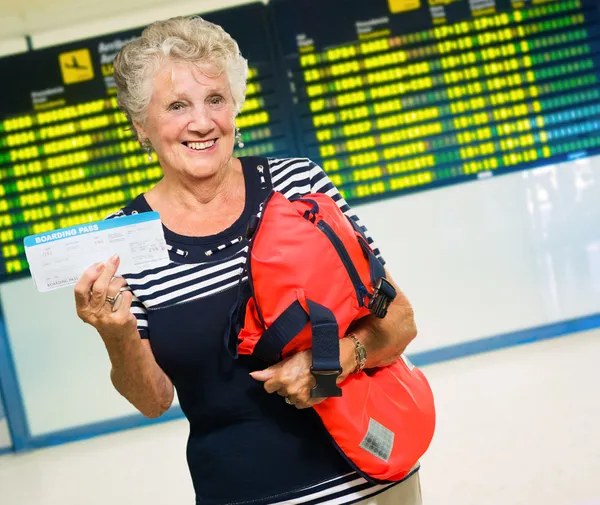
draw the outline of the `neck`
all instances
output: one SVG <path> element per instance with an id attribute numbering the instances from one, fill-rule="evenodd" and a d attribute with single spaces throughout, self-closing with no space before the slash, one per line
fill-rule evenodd
<path id="1" fill-rule="evenodd" d="M 190 179 L 175 173 L 166 174 L 147 195 L 167 202 L 172 206 L 177 207 L 181 210 L 190 211 L 212 208 L 239 196 L 240 188 L 239 179 L 241 172 L 239 161 L 232 158 L 228 163 L 209 177 L 201 179 Z"/>

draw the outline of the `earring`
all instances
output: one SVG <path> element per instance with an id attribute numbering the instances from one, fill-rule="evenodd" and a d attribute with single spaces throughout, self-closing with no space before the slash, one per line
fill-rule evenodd
<path id="1" fill-rule="evenodd" d="M 141 144 L 143 149 L 146 151 L 148 157 L 148 161 L 151 162 L 152 160 L 152 146 L 151 142 L 149 138 L 147 138 L 143 140 Z"/>
<path id="2" fill-rule="evenodd" d="M 244 143 L 242 140 L 240 129 L 237 127 L 236 128 L 236 132 L 235 139 L 236 137 L 237 144 L 240 149 L 244 147 L 245 144 Z"/>

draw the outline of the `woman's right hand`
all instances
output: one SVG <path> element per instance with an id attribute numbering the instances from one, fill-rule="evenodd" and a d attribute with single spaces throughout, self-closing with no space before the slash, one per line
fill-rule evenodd
<path id="1" fill-rule="evenodd" d="M 130 310 L 133 294 L 129 291 L 120 291 L 127 283 L 122 277 L 113 277 L 119 265 L 119 257 L 115 255 L 105 263 L 98 263 L 88 268 L 81 276 L 74 289 L 77 313 L 80 319 L 96 328 L 103 339 L 121 338 L 126 335 L 137 331 L 137 320 Z M 117 310 L 113 312 L 113 307 L 106 296 L 116 297 L 120 292 L 122 300 Z"/>

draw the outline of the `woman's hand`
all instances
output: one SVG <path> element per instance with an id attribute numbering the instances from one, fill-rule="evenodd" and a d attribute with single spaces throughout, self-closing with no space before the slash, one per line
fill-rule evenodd
<path id="1" fill-rule="evenodd" d="M 121 337 L 125 334 L 137 331 L 137 324 L 135 316 L 130 311 L 132 296 L 130 291 L 120 291 L 127 284 L 123 278 L 114 276 L 119 264 L 119 258 L 115 255 L 108 260 L 105 264 L 99 263 L 87 269 L 77 283 L 74 289 L 77 313 L 80 319 L 96 328 L 103 339 L 112 339 Z M 115 297 L 120 293 L 121 300 L 117 310 L 113 311 L 113 306 L 107 301 L 107 296 Z"/>
<path id="2" fill-rule="evenodd" d="M 292 356 L 263 370 L 250 373 L 254 379 L 264 382 L 264 388 L 269 393 L 276 393 L 286 399 L 285 401 L 299 409 L 309 408 L 325 400 L 327 398 L 310 398 L 310 390 L 315 386 L 316 382 L 310 371 L 312 364 L 312 350 L 300 351 Z M 356 360 L 354 350 L 354 345 L 348 338 L 340 339 L 340 361 L 343 371 L 336 381 L 340 384 L 356 367 Z"/>

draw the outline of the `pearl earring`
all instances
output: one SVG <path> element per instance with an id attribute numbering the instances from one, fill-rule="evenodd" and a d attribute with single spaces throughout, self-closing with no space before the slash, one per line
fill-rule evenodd
<path id="1" fill-rule="evenodd" d="M 244 143 L 242 140 L 240 129 L 237 127 L 236 128 L 236 132 L 235 139 L 236 137 L 237 144 L 240 149 L 244 147 L 245 144 Z"/>
<path id="2" fill-rule="evenodd" d="M 148 161 L 151 162 L 152 160 L 152 146 L 151 142 L 149 138 L 147 138 L 142 141 L 142 146 L 143 148 L 146 152 L 148 157 Z"/>

